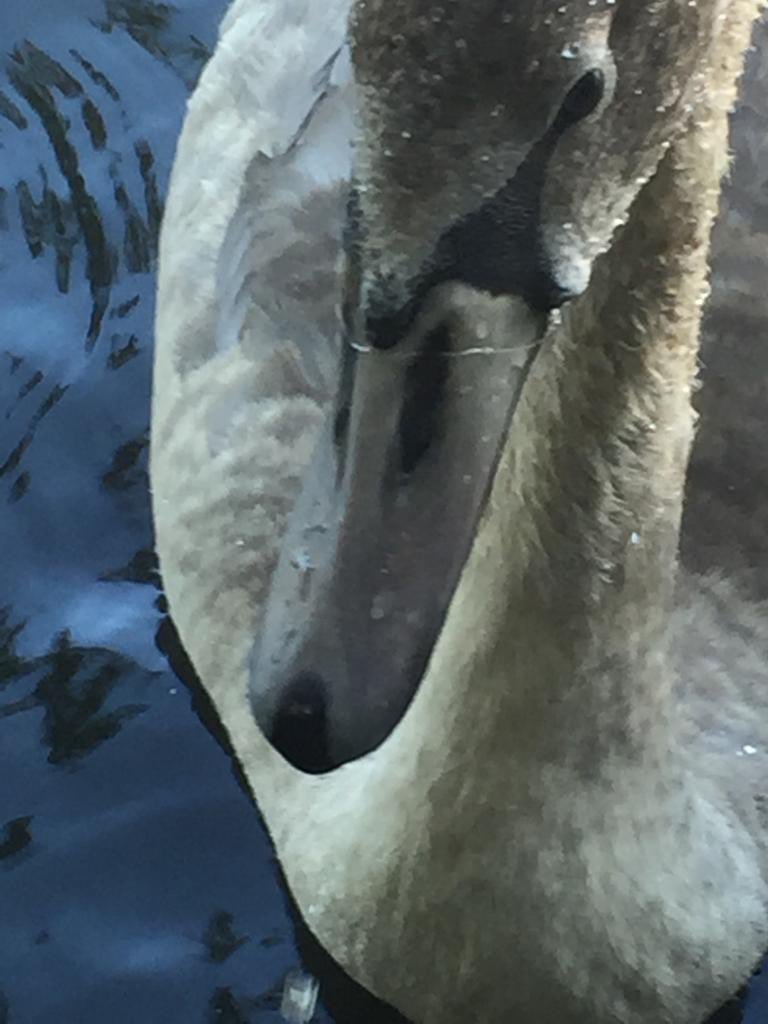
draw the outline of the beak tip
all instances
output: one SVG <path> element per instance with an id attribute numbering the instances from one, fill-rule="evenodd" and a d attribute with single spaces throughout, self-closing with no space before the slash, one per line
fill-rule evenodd
<path id="1" fill-rule="evenodd" d="M 294 767 L 301 771 L 312 774 L 321 774 L 338 766 L 330 751 L 327 701 L 328 685 L 319 674 L 308 671 L 300 671 L 281 688 L 277 704 L 259 698 L 252 688 L 251 700 L 253 713 L 259 727 L 271 745 Z"/>

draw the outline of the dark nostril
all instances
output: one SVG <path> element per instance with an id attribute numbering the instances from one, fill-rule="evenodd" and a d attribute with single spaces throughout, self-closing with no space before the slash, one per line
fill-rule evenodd
<path id="1" fill-rule="evenodd" d="M 288 684 L 274 713 L 267 737 L 274 747 L 297 769 L 314 774 L 330 771 L 335 765 L 329 751 L 326 695 L 328 688 L 321 676 L 312 672 L 301 672 Z"/>

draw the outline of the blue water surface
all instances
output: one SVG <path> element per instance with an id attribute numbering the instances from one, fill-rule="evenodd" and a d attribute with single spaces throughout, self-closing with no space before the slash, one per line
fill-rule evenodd
<path id="1" fill-rule="evenodd" d="M 229 761 L 201 724 L 153 641 L 158 621 L 146 463 L 157 228 L 186 97 L 214 40 L 225 0 L 185 0 L 172 7 L 143 0 L 31 0 L 0 6 L 0 34 L 4 50 L 0 88 L 0 610 L 0 1021 L 16 1024 L 153 1024 L 275 1020 L 282 977 L 298 961 L 269 846 L 252 806 L 235 781 Z"/>

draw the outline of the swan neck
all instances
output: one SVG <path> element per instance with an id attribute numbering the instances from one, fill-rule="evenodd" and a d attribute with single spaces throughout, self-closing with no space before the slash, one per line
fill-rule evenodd
<path id="1" fill-rule="evenodd" d="M 515 761 L 565 760 L 593 766 L 618 759 L 634 762 L 665 758 L 679 727 L 675 719 L 669 630 L 685 478 L 694 424 L 690 398 L 696 367 L 701 310 L 707 291 L 707 254 L 724 162 L 711 159 L 713 151 L 725 151 L 726 105 L 695 121 L 663 158 L 654 178 L 644 187 L 611 249 L 596 263 L 588 291 L 550 332 L 523 388 L 485 516 L 451 614 L 473 633 L 471 661 L 463 675 L 471 688 L 451 704 L 466 716 L 474 705 L 491 750 L 500 742 Z M 463 656 L 447 643 L 437 656 L 436 676 Z"/>

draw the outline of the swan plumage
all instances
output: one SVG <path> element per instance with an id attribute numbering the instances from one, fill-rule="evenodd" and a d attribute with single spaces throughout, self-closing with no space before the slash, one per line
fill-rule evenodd
<path id="1" fill-rule="evenodd" d="M 613 206 L 578 175 L 578 148 L 561 147 L 574 188 L 548 196 L 542 236 L 562 281 L 575 293 L 593 281 L 528 372 L 493 485 L 426 673 L 402 717 L 370 753 L 323 775 L 306 775 L 280 756 L 255 725 L 246 690 L 274 574 L 311 580 L 313 569 L 283 543 L 298 498 L 337 388 L 348 183 L 355 173 L 368 234 L 359 244 L 365 258 L 381 260 L 396 292 L 438 232 L 448 195 L 459 218 L 489 191 L 496 160 L 521 163 L 524 146 L 491 154 L 472 189 L 464 187 L 461 164 L 445 171 L 441 188 L 409 195 L 430 147 L 403 111 L 410 83 L 397 64 L 415 58 L 396 30 L 410 2 L 356 4 L 351 46 L 347 32 L 351 2 L 234 0 L 190 106 L 177 152 L 161 243 L 151 470 L 159 553 L 170 607 L 184 644 L 229 733 L 269 828 L 295 898 L 311 928 L 343 967 L 417 1022 L 449 1024 L 469 1019 L 694 1024 L 743 981 L 767 943 L 768 885 L 762 800 L 767 773 L 766 696 L 753 652 L 766 644 L 762 609 L 744 611 L 737 588 L 717 578 L 682 584 L 674 612 L 656 550 L 674 562 L 676 519 L 692 426 L 688 401 L 704 276 L 703 253 L 724 162 L 723 123 L 754 3 L 698 5 L 731 44 L 702 68 L 687 54 L 680 67 L 720 76 L 713 100 L 700 98 L 689 134 L 655 137 L 652 114 L 634 178 L 624 182 Z M 472 318 L 536 332 L 519 306 L 450 287 L 439 296 L 471 341 Z M 609 96 L 618 86 L 599 17 L 614 5 L 586 4 L 580 60 L 600 64 Z M 690 638 L 681 657 L 685 715 L 670 697 L 672 669 L 647 657 L 644 646 L 685 628 Z M 647 300 L 647 323 L 627 325 L 621 303 L 631 285 L 620 277 L 639 249 L 647 276 L 632 301 Z M 634 339 L 681 336 L 677 348 L 604 358 L 611 330 Z M 570 471 L 574 422 L 595 452 L 597 492 Z M 461 51 L 476 28 L 469 5 L 450 6 L 466 34 L 442 14 L 434 24 Z M 434 152 L 458 156 L 457 137 L 435 104 Z M 636 432 L 615 463 L 603 460 L 601 437 L 610 429 Z M 562 448 L 560 496 L 537 477 Z M 580 403 L 585 380 L 607 401 L 586 420 Z M 533 0 L 538 30 L 562 15 L 559 6 Z M 299 623 L 299 650 L 321 651 L 311 623 Z M 581 658 L 571 691 L 546 688 Z M 590 232 L 570 230 L 580 204 L 595 221 Z M 634 672 L 642 684 L 634 701 L 616 678 Z M 664 464 L 642 440 L 654 431 L 664 438 Z M 543 129 L 532 120 L 516 129 L 528 147 Z M 611 243 L 631 204 L 644 214 Z M 379 375 L 385 359 L 363 352 L 357 361 Z M 706 637 L 725 630 L 728 641 L 711 650 Z M 694 198 L 676 185 L 677 179 L 701 189 Z M 550 606 L 561 579 L 562 608 Z M 664 86 L 677 100 L 672 69 Z M 629 389 L 613 403 L 610 386 Z M 328 465 L 314 463 L 320 485 Z"/>

